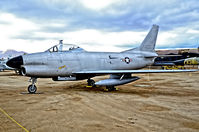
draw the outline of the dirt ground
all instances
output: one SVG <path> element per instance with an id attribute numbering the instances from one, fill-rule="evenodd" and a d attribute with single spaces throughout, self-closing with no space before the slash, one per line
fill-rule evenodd
<path id="1" fill-rule="evenodd" d="M 6 112 L 15 120 L 29 131 L 34 132 L 70 132 L 72 131 L 77 132 L 81 131 L 85 132 L 102 131 L 116 132 L 115 131 L 123 132 L 130 131 L 128 132 L 168 131 L 182 131 L 187 132 L 192 131 L 199 132 L 199 85 L 198 81 L 199 77 L 199 72 L 191 73 L 185 73 L 137 74 L 141 79 L 135 82 L 120 86 L 118 86 L 119 90 L 114 92 L 104 92 L 103 87 L 93 88 L 86 88 L 86 81 L 66 82 L 55 82 L 50 79 L 38 79 L 37 85 L 38 89 L 38 94 L 27 94 L 27 87 L 30 83 L 28 82 L 29 78 L 17 75 L 13 72 L 9 71 L 5 72 L 0 72 L 0 108 Z M 4 113 L 0 111 L 0 132 L 19 132 L 25 131 L 9 118 Z M 97 80 L 105 78 L 106 76 L 93 78 Z"/>

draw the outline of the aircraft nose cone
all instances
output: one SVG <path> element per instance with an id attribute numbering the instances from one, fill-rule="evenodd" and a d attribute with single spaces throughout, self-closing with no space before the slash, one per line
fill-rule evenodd
<path id="1" fill-rule="evenodd" d="M 23 65 L 23 60 L 22 56 L 19 56 L 15 57 L 7 61 L 6 65 L 13 68 L 21 68 L 21 65 Z"/>

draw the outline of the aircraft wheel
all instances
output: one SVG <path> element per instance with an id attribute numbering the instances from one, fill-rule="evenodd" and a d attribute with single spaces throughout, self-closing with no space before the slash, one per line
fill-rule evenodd
<path id="1" fill-rule="evenodd" d="M 116 91 L 116 88 L 113 86 L 106 86 L 106 90 L 104 91 Z"/>
<path id="2" fill-rule="evenodd" d="M 90 86 L 95 87 L 96 85 L 95 86 L 95 81 L 92 79 L 88 79 L 87 83 L 88 81 L 88 86 Z"/>
<path id="3" fill-rule="evenodd" d="M 37 89 L 38 88 L 34 85 L 29 85 L 28 87 L 28 91 L 31 95 L 32 94 L 36 93 Z"/>

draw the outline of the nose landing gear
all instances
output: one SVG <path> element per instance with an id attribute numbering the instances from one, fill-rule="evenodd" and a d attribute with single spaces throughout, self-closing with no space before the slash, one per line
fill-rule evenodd
<path id="1" fill-rule="evenodd" d="M 37 82 L 37 78 L 33 77 L 30 77 L 32 78 L 28 81 L 32 82 L 32 84 L 28 86 L 28 91 L 31 95 L 32 94 L 36 93 L 37 89 L 36 85 L 34 84 Z"/>

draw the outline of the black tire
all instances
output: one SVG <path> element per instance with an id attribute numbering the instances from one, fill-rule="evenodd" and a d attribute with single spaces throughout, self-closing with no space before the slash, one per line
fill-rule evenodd
<path id="1" fill-rule="evenodd" d="M 115 91 L 117 89 L 113 86 L 106 86 L 106 89 L 109 91 Z"/>
<path id="2" fill-rule="evenodd" d="M 87 83 L 88 81 L 88 86 L 90 86 L 95 87 L 96 85 L 95 86 L 95 81 L 92 79 L 88 79 Z"/>
<path id="3" fill-rule="evenodd" d="M 28 91 L 31 95 L 32 94 L 36 93 L 37 89 L 38 88 L 34 85 L 29 85 L 28 87 Z"/>

